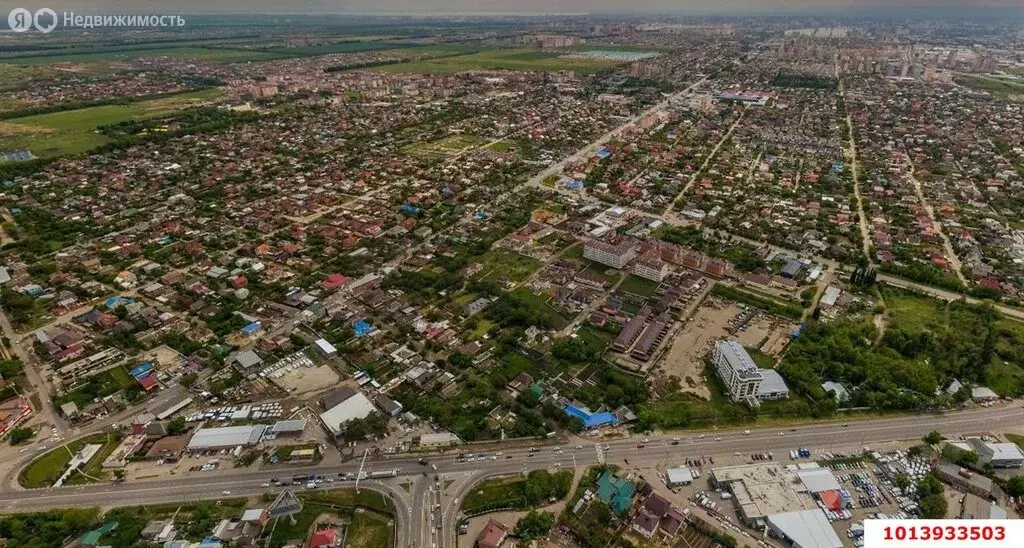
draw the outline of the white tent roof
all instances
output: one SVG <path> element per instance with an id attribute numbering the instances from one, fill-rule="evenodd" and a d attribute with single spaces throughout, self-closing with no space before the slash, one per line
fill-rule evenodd
<path id="1" fill-rule="evenodd" d="M 832 490 L 838 490 L 842 488 L 830 470 L 826 468 L 816 468 L 818 469 L 798 470 L 797 474 L 810 493 L 817 493 Z"/>

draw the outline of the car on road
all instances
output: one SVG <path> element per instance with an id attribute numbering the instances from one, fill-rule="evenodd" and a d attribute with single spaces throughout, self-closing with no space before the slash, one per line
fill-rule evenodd
<path id="1" fill-rule="evenodd" d="M 223 492 L 222 490 L 222 495 L 230 495 L 231 492 L 228 490 L 224 490 Z"/>
<path id="2" fill-rule="evenodd" d="M 722 440 L 722 438 L 721 437 L 717 437 L 713 439 L 715 440 L 714 441 L 718 442 Z"/>
<path id="3" fill-rule="evenodd" d="M 743 434 L 746 435 L 750 435 L 751 433 L 751 431 L 749 430 L 744 430 Z"/>
<path id="4" fill-rule="evenodd" d="M 270 487 L 272 485 L 268 482 L 261 484 L 261 487 L 266 488 Z"/>
<path id="5" fill-rule="evenodd" d="M 781 437 L 784 436 L 784 432 L 779 431 L 777 435 Z"/>
<path id="6" fill-rule="evenodd" d="M 844 428 L 849 426 L 849 424 L 848 423 L 844 423 L 840 426 L 843 427 L 844 427 Z"/>

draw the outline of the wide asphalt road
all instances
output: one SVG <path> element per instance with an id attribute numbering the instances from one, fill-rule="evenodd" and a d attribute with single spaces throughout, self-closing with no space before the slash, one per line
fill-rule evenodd
<path id="1" fill-rule="evenodd" d="M 410 457 L 367 461 L 367 471 L 399 469 L 399 481 L 433 482 L 432 475 L 473 473 L 474 482 L 466 482 L 446 500 L 441 512 L 444 529 L 438 546 L 451 545 L 461 495 L 470 490 L 475 482 L 487 477 L 556 467 L 591 466 L 599 463 L 599 454 L 604 453 L 605 462 L 621 463 L 628 458 L 632 466 L 647 467 L 691 457 L 729 455 L 733 453 L 786 452 L 800 446 L 819 451 L 834 447 L 857 448 L 882 442 L 920 438 L 935 429 L 950 437 L 961 434 L 981 432 L 999 433 L 1024 424 L 1024 409 L 1017 401 L 992 407 L 957 412 L 853 421 L 846 428 L 835 422 L 776 428 L 753 428 L 745 435 L 743 428 L 680 434 L 679 445 L 671 445 L 673 435 L 653 436 L 646 442 L 640 437 L 595 443 L 579 442 L 556 449 L 550 445 L 540 446 L 532 453 L 526 448 L 510 449 L 499 454 L 492 449 L 482 458 L 458 462 L 453 455 L 427 457 L 439 469 L 434 472 Z M 106 507 L 217 499 L 275 492 L 280 488 L 262 486 L 274 476 L 286 480 L 299 473 L 313 473 L 336 478 L 337 474 L 358 471 L 359 463 L 285 468 L 267 471 L 206 472 L 172 479 L 138 480 L 124 483 L 0 492 L 0 512 L 32 511 L 52 508 L 102 506 Z M 395 503 L 398 546 L 409 546 L 409 540 L 429 538 L 421 509 L 410 506 L 410 492 L 396 485 L 396 480 L 360 481 L 360 486 L 387 494 Z M 323 483 L 320 488 L 352 487 L 353 482 Z"/>

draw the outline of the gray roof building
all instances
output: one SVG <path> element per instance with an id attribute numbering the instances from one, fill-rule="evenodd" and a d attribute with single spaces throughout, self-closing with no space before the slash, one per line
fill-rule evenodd
<path id="1" fill-rule="evenodd" d="M 253 445 L 260 441 L 268 426 L 260 424 L 260 425 L 239 426 L 215 428 L 205 428 L 197 430 L 190 440 L 187 446 L 187 450 L 195 450 L 218 449 L 231 447 Z"/>

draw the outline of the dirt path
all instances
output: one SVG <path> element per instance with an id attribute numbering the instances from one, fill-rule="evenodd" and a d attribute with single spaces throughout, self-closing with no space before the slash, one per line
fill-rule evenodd
<path id="1" fill-rule="evenodd" d="M 687 183 L 679 193 L 669 204 L 663 215 L 670 215 L 678 200 L 686 195 L 709 164 L 716 156 L 722 145 L 730 138 L 736 127 L 741 123 L 745 116 L 748 108 L 744 107 L 737 119 L 733 122 L 726 133 L 718 142 L 705 158 L 700 167 L 691 177 Z"/>
<path id="2" fill-rule="evenodd" d="M 851 170 L 855 197 L 857 204 L 859 223 L 862 239 L 862 248 L 864 255 L 867 260 L 869 265 L 875 264 L 870 253 L 870 239 L 866 216 L 863 203 L 860 186 L 859 169 L 857 159 L 857 149 L 852 120 L 848 107 L 845 120 L 850 136 L 849 147 L 845 149 L 851 163 Z M 843 80 L 839 76 L 838 65 L 836 65 L 836 74 L 839 84 L 839 95 L 843 100 L 845 105 L 845 86 Z"/>
<path id="3" fill-rule="evenodd" d="M 921 183 L 917 178 L 915 174 L 916 169 L 912 160 L 908 154 L 904 153 L 905 158 L 909 167 L 908 176 L 914 187 L 916 195 L 920 203 L 925 210 L 933 226 L 943 242 L 944 251 L 952 269 L 961 283 L 967 287 L 968 283 L 962 272 L 962 264 L 955 252 L 952 245 L 941 224 L 936 218 L 932 207 L 923 194 L 923 189 Z"/>

